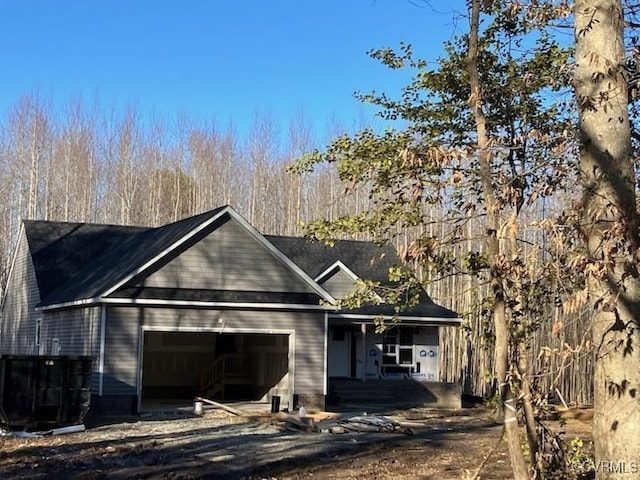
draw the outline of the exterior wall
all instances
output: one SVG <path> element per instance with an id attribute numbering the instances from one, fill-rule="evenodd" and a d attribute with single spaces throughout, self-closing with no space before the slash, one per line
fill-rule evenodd
<path id="1" fill-rule="evenodd" d="M 93 394 L 98 394 L 99 390 L 100 346 L 100 329 L 101 307 L 91 307 L 49 312 L 44 312 L 41 329 L 40 353 L 44 355 L 79 355 L 92 357 L 92 372 L 93 370 L 91 389 Z"/>
<path id="2" fill-rule="evenodd" d="M 29 355 L 38 354 L 38 347 L 36 343 L 36 326 L 42 315 L 35 311 L 35 305 L 39 304 L 40 298 L 34 269 L 23 226 L 19 243 L 7 284 L 5 297 L 3 301 L 0 328 L 0 354 L 14 354 Z"/>
<path id="3" fill-rule="evenodd" d="M 325 312 L 303 312 L 185 309 L 151 307 L 147 308 L 125 307 L 107 307 L 107 314 L 104 375 L 103 391 L 105 395 L 119 395 L 134 396 L 138 394 L 140 348 L 142 344 L 141 336 L 143 329 L 162 331 L 202 331 L 236 333 L 282 333 L 292 332 L 289 345 L 289 355 L 293 356 L 294 370 L 288 374 L 294 378 L 294 394 L 326 394 L 325 353 Z"/>
<path id="4" fill-rule="evenodd" d="M 286 266 L 277 259 L 253 237 L 234 221 L 228 221 L 207 236 L 141 282 L 139 286 L 166 288 L 256 291 L 265 292 L 292 292 L 303 293 L 312 292 L 311 287 L 302 281 Z"/>
<path id="5" fill-rule="evenodd" d="M 41 334 L 41 344 L 40 353 L 46 355 L 74 355 L 93 356 L 96 361 L 99 355 L 100 321 L 100 307 L 91 307 L 65 310 L 45 313 L 43 320 Z M 54 339 L 57 344 L 58 352 L 54 352 Z"/>

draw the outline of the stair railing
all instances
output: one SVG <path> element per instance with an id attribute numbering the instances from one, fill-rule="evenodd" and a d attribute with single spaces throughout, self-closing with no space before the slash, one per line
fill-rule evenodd
<path id="1" fill-rule="evenodd" d="M 236 354 L 224 354 L 215 359 L 210 365 L 204 368 L 201 374 L 200 390 L 203 394 L 211 390 L 217 385 L 224 384 L 224 380 L 229 377 L 237 377 L 246 376 L 246 360 L 244 355 Z"/>

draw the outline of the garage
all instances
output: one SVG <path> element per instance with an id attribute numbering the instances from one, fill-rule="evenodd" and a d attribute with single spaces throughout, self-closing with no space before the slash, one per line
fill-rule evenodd
<path id="1" fill-rule="evenodd" d="M 274 395 L 288 397 L 290 389 L 290 373 L 289 334 L 201 332 L 187 331 L 144 331 L 142 375 L 142 399 L 143 403 L 172 400 L 191 400 L 197 395 L 224 402 L 243 401 L 254 401 L 269 402 Z"/>

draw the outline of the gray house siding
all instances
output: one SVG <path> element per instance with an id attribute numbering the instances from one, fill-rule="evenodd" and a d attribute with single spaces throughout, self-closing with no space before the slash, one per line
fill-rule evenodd
<path id="1" fill-rule="evenodd" d="M 325 394 L 325 312 L 320 312 L 221 310 L 180 309 L 153 307 L 146 308 L 124 307 L 109 307 L 107 315 L 105 371 L 103 388 L 105 395 L 136 395 L 137 391 L 141 340 L 140 336 L 143 329 L 169 331 L 197 331 L 251 333 L 283 333 L 294 332 L 294 342 L 293 350 L 295 371 L 290 373 L 294 378 L 294 394 Z"/>
<path id="2" fill-rule="evenodd" d="M 42 314 L 35 311 L 35 307 L 40 301 L 40 297 L 36 277 L 23 226 L 22 231 L 7 286 L 3 304 L 0 328 L 0 354 L 18 354 L 25 355 L 38 354 L 38 348 L 36 344 L 36 326 Z"/>
<path id="3" fill-rule="evenodd" d="M 321 282 L 322 287 L 331 294 L 334 298 L 341 299 L 350 294 L 354 293 L 357 288 L 354 279 L 342 270 L 340 270 L 332 276 L 328 278 L 323 282 Z"/>
<path id="4" fill-rule="evenodd" d="M 46 313 L 43 320 L 41 338 L 41 354 L 48 355 L 53 355 L 53 340 L 58 339 L 59 355 L 78 355 L 93 356 L 98 357 L 99 351 L 100 307 L 90 307 L 64 310 Z"/>
<path id="5" fill-rule="evenodd" d="M 101 307 L 92 307 L 90 308 L 81 308 L 50 312 L 44 312 L 42 321 L 40 353 L 44 355 L 66 355 L 75 356 L 79 355 L 92 357 L 92 383 L 91 388 L 93 393 L 97 394 L 99 390 L 100 332 Z M 54 342 L 58 348 L 58 352 L 54 351 Z"/>
<path id="6" fill-rule="evenodd" d="M 313 292 L 312 288 L 298 277 L 235 221 L 227 221 L 203 239 L 168 263 L 159 270 L 144 279 L 138 286 L 166 288 L 197 289 L 305 293 Z"/>

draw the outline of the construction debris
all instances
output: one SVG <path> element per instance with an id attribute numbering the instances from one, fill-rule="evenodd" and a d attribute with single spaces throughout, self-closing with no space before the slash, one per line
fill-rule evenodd
<path id="1" fill-rule="evenodd" d="M 285 423 L 288 427 L 292 427 L 295 429 L 306 432 L 318 432 L 319 430 L 312 416 L 301 417 L 297 415 L 293 415 L 283 412 L 279 412 L 274 414 L 274 418 L 279 421 Z"/>
<path id="2" fill-rule="evenodd" d="M 413 430 L 407 426 L 403 426 L 401 423 L 384 416 L 370 415 L 362 415 L 347 418 L 338 421 L 338 425 L 342 427 L 347 431 L 362 432 L 388 432 L 395 433 L 414 434 Z"/>
<path id="3" fill-rule="evenodd" d="M 398 422 L 387 417 L 375 415 L 362 415 L 333 418 L 326 418 L 316 421 L 313 417 L 308 415 L 304 417 L 289 414 L 282 412 L 274 414 L 273 418 L 278 421 L 283 423 L 287 429 L 308 432 L 340 434 L 347 433 L 381 432 L 413 434 L 413 427 L 420 427 L 420 424 Z"/>
<path id="4" fill-rule="evenodd" d="M 0 429 L 0 436 L 9 437 L 31 439 L 36 438 L 40 438 L 46 435 L 60 435 L 83 432 L 86 430 L 84 423 L 79 425 L 75 425 L 56 428 L 44 431 L 33 432 L 23 431 L 11 431 L 3 429 Z"/>
<path id="5" fill-rule="evenodd" d="M 57 428 L 45 431 L 40 432 L 36 432 L 37 434 L 44 435 L 62 435 L 66 434 L 83 432 L 86 430 L 84 424 L 78 424 L 80 425 L 75 425 Z"/>

